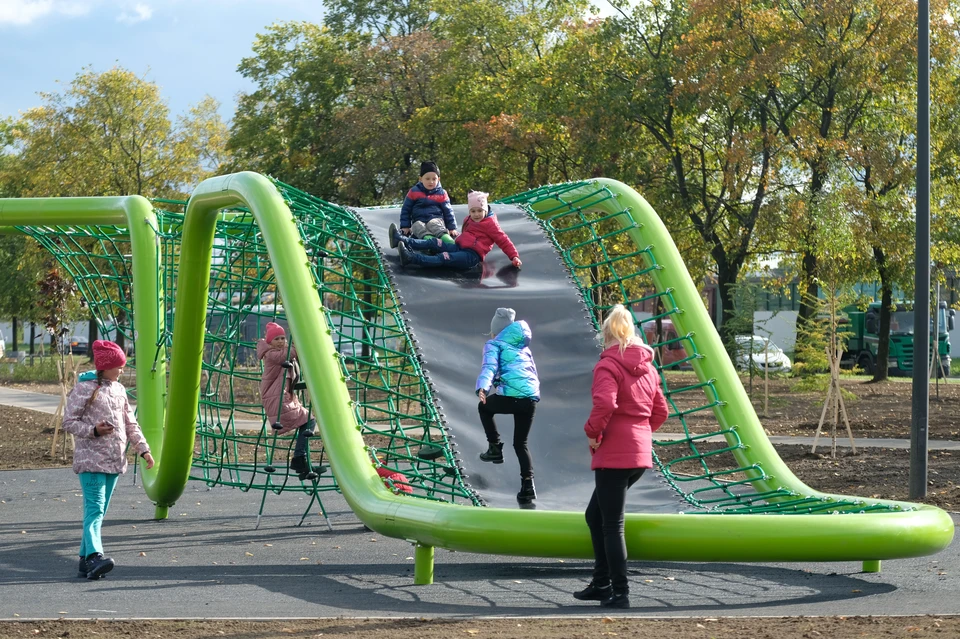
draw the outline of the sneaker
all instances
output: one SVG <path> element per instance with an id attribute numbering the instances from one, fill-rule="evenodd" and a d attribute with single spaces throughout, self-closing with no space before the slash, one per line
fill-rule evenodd
<path id="1" fill-rule="evenodd" d="M 624 609 L 630 607 L 628 592 L 612 592 L 610 596 L 600 602 L 600 606 L 606 608 L 617 608 Z"/>
<path id="2" fill-rule="evenodd" d="M 114 560 L 108 557 L 104 557 L 101 553 L 97 553 L 87 558 L 88 566 L 88 571 L 86 575 L 87 579 L 92 580 L 96 580 L 101 578 L 108 573 L 114 568 L 115 564 Z"/>
<path id="3" fill-rule="evenodd" d="M 575 599 L 583 601 L 603 601 L 610 598 L 613 593 L 611 584 L 601 587 L 591 582 L 585 589 L 572 593 Z"/>
<path id="4" fill-rule="evenodd" d="M 395 223 L 391 223 L 388 230 L 388 240 L 390 248 L 396 248 L 400 242 L 400 234 Z"/>
<path id="5" fill-rule="evenodd" d="M 78 573 L 78 578 L 86 578 L 89 571 L 89 561 L 85 558 L 81 557 L 79 560 Z"/>
<path id="6" fill-rule="evenodd" d="M 483 462 L 491 462 L 495 464 L 502 464 L 504 460 L 502 452 L 503 446 L 502 441 L 497 443 L 490 443 L 488 450 L 480 454 L 479 457 Z"/>
<path id="7" fill-rule="evenodd" d="M 522 479 L 521 489 L 517 495 L 517 499 L 521 504 L 528 503 L 536 499 L 536 493 L 534 485 L 533 478 Z"/>

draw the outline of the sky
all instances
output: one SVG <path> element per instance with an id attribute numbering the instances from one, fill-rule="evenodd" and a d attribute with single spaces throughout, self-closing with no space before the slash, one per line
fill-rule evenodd
<path id="1" fill-rule="evenodd" d="M 159 85 L 173 115 L 182 114 L 208 94 L 220 101 L 223 118 L 232 118 L 238 92 L 253 90 L 253 85 L 236 73 L 237 64 L 250 53 L 256 35 L 275 22 L 295 20 L 322 22 L 323 4 L 317 0 L 0 0 L 0 118 L 12 117 L 42 103 L 37 93 L 64 91 L 76 75 L 88 66 L 99 73 L 119 65 Z"/>
<path id="2" fill-rule="evenodd" d="M 250 55 L 254 37 L 272 23 L 295 20 L 323 22 L 322 0 L 0 0 L 0 119 L 14 117 L 42 103 L 37 92 L 62 92 L 85 66 L 99 73 L 119 65 L 159 85 L 173 116 L 184 113 L 208 94 L 219 100 L 225 121 L 232 117 L 239 93 L 252 91 L 254 86 L 235 71 L 241 59 Z M 612 11 L 605 1 L 598 1 L 601 14 Z"/>

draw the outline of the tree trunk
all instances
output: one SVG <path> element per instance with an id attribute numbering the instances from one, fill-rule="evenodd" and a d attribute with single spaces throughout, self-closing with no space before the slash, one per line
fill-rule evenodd
<path id="1" fill-rule="evenodd" d="M 878 348 L 873 377 L 871 381 L 876 382 L 888 380 L 889 356 L 890 328 L 891 321 L 892 287 L 883 275 L 881 275 L 882 302 L 881 306 L 878 335 Z"/>
<path id="2" fill-rule="evenodd" d="M 15 315 L 12 319 L 12 328 L 11 347 L 11 351 L 18 351 L 18 319 Z"/>
<path id="3" fill-rule="evenodd" d="M 123 350 L 125 346 L 125 338 L 122 329 L 125 325 L 126 315 L 126 311 L 122 309 L 117 313 L 117 317 L 115 333 L 115 343 Z M 93 348 L 91 344 L 89 348 Z"/>
<path id="4" fill-rule="evenodd" d="M 34 363 L 35 345 L 36 338 L 35 325 L 34 322 L 30 322 L 30 338 L 29 345 L 30 363 L 31 367 Z"/>
<path id="5" fill-rule="evenodd" d="M 797 340 L 805 339 L 810 334 L 817 310 L 817 301 L 819 297 L 819 287 L 816 280 L 817 264 L 816 255 L 810 252 L 805 252 L 802 259 L 802 269 L 800 287 L 800 304 L 798 310 L 797 325 L 796 330 Z M 803 361 L 802 352 L 798 347 L 795 357 L 797 361 Z"/>
<path id="6" fill-rule="evenodd" d="M 91 363 L 93 360 L 93 344 L 98 338 L 98 326 L 96 320 L 91 317 L 88 323 L 88 349 L 87 354 Z"/>

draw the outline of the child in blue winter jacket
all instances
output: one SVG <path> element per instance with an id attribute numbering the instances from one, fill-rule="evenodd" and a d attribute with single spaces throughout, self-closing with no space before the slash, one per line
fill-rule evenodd
<path id="1" fill-rule="evenodd" d="M 527 443 L 537 403 L 540 399 L 539 382 L 536 366 L 529 346 L 532 336 L 530 328 L 524 320 L 515 321 L 516 312 L 509 308 L 498 308 L 491 322 L 491 339 L 484 346 L 481 371 L 476 384 L 476 392 L 479 398 L 478 411 L 489 445 L 488 450 L 479 456 L 482 461 L 498 464 L 503 463 L 503 446 L 494 419 L 495 414 L 513 414 L 515 426 L 513 444 L 520 465 L 521 477 L 521 489 L 517 495 L 517 499 L 521 506 L 529 506 L 536 496 L 533 478 L 533 462 Z"/>
<path id="2" fill-rule="evenodd" d="M 417 239 L 438 238 L 444 243 L 453 244 L 458 234 L 457 226 L 449 196 L 440 184 L 440 176 L 439 169 L 435 162 L 427 161 L 420 165 L 420 181 L 408 191 L 401 209 L 399 232 L 395 223 L 389 226 L 389 242 L 391 248 L 396 248 L 402 236 L 412 236 Z"/>

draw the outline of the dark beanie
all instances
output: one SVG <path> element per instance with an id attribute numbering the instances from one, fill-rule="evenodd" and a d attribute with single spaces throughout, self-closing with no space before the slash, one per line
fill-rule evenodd
<path id="1" fill-rule="evenodd" d="M 435 172 L 439 177 L 440 173 L 438 167 L 436 163 L 432 161 L 426 161 L 421 163 L 419 175 L 422 177 L 425 174 L 429 172 Z"/>

